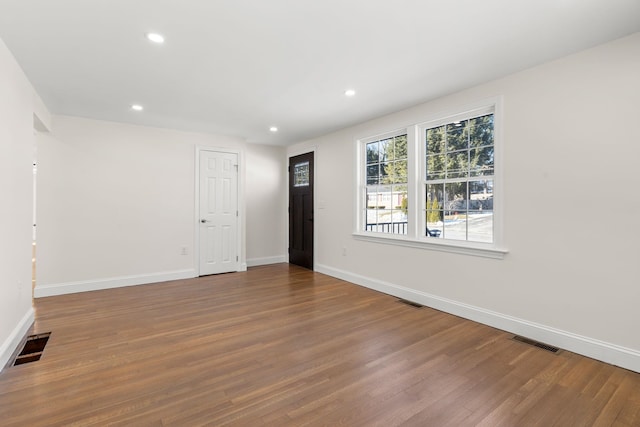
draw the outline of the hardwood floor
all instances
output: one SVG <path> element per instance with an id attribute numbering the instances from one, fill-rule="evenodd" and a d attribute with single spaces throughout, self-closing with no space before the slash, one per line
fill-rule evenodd
<path id="1" fill-rule="evenodd" d="M 224 426 L 323 426 L 640 426 L 640 374 L 563 351 L 557 355 L 511 339 L 511 334 L 427 308 L 416 308 L 400 303 L 397 298 L 286 264 L 250 268 L 248 272 L 46 298 L 36 300 L 36 333 L 52 331 L 41 361 L 7 368 L 0 375 L 0 425 L 5 426 Z"/>

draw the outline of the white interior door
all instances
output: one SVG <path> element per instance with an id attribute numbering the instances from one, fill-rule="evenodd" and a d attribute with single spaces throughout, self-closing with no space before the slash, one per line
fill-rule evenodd
<path id="1" fill-rule="evenodd" d="M 237 244 L 238 222 L 238 155 L 234 153 L 207 151 L 201 151 L 199 157 L 200 182 L 199 189 L 199 231 L 199 275 L 206 275 L 238 271 L 238 251 Z"/>

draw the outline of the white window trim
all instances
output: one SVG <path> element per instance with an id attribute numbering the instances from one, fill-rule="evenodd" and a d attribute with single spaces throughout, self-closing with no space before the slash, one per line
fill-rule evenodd
<path id="1" fill-rule="evenodd" d="M 503 185 L 502 172 L 504 168 L 502 153 L 502 97 L 495 97 L 448 112 L 442 112 L 420 123 L 357 140 L 355 145 L 357 166 L 355 172 L 356 191 L 357 195 L 354 212 L 354 230 L 352 234 L 355 239 L 369 242 L 416 248 L 498 259 L 503 259 L 508 250 L 503 246 Z M 485 111 L 494 113 L 494 157 L 495 161 L 494 180 L 494 243 L 485 243 L 429 238 L 419 233 L 420 227 L 425 225 L 423 220 L 417 220 L 416 215 L 423 211 L 425 202 L 421 190 L 424 179 L 421 175 L 424 148 L 421 142 L 421 132 L 425 129 Z M 364 231 L 364 223 L 365 219 L 364 206 L 366 195 L 366 166 L 363 162 L 366 157 L 365 151 L 366 143 L 403 133 L 407 133 L 408 165 L 408 193 L 411 197 L 408 213 L 408 235 L 388 234 Z"/>
<path id="2" fill-rule="evenodd" d="M 355 145 L 356 149 L 356 153 L 355 157 L 358 165 L 355 169 L 355 173 L 354 180 L 357 184 L 356 192 L 357 196 L 355 205 L 354 218 L 355 229 L 353 234 L 359 234 L 358 232 L 363 224 L 362 211 L 366 205 L 366 199 L 367 195 L 366 188 L 366 146 L 368 143 L 407 134 L 407 151 L 413 150 L 414 138 L 410 127 L 398 128 L 394 130 L 359 139 Z M 413 188 L 417 183 L 411 182 L 413 162 L 407 157 L 407 175 L 408 183 L 407 194 L 413 195 Z M 366 235 L 376 235 L 379 233 L 367 232 L 362 232 Z M 411 224 L 410 219 L 407 224 Z"/>

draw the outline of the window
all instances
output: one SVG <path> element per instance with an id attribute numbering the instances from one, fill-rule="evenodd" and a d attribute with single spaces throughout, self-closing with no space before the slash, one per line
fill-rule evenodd
<path id="1" fill-rule="evenodd" d="M 309 186 L 309 162 L 308 161 L 300 163 L 294 165 L 294 172 L 293 176 L 294 180 L 293 186 L 296 187 Z"/>
<path id="2" fill-rule="evenodd" d="M 407 234 L 407 133 L 365 143 L 366 171 L 366 215 L 365 230 L 370 231 L 397 234 Z"/>
<path id="3" fill-rule="evenodd" d="M 422 166 L 425 173 L 423 186 L 425 197 L 425 206 L 422 214 L 426 221 L 425 236 L 462 241 L 493 243 L 494 133 L 494 113 L 452 121 L 432 127 L 422 127 L 426 154 Z"/>
<path id="4" fill-rule="evenodd" d="M 496 157 L 496 110 L 498 106 L 497 100 L 489 105 L 471 109 L 459 114 L 453 114 L 386 134 L 358 140 L 358 183 L 359 192 L 355 236 L 367 240 L 497 257 L 501 257 L 506 251 L 500 248 L 499 201 L 494 198 L 499 185 L 496 172 L 501 165 Z"/>

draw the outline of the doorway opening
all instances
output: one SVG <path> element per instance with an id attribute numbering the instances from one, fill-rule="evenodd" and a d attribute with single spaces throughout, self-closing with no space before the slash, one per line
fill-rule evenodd
<path id="1" fill-rule="evenodd" d="M 239 185 L 238 175 L 239 165 L 239 154 L 235 152 L 198 150 L 198 205 L 197 209 L 198 263 L 198 276 L 239 271 L 240 262 L 239 257 L 240 252 L 239 211 L 238 203 Z"/>
<path id="2" fill-rule="evenodd" d="M 314 153 L 310 152 L 289 158 L 289 263 L 313 270 L 314 250 Z"/>

